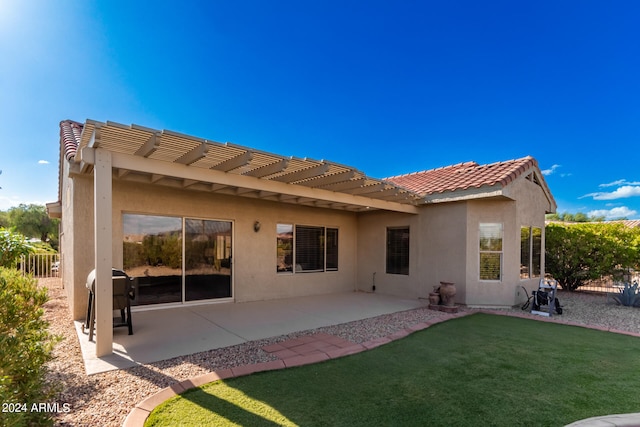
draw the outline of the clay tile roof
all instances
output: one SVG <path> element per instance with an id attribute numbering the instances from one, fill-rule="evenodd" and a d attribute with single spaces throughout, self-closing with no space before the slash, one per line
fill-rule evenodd
<path id="1" fill-rule="evenodd" d="M 473 188 L 490 187 L 498 185 L 504 187 L 533 166 L 537 165 L 535 158 L 528 156 L 523 158 L 484 165 L 479 165 L 475 162 L 467 162 L 435 169 L 387 178 L 384 180 L 424 196 L 431 194 L 448 192 Z"/>
<path id="2" fill-rule="evenodd" d="M 65 158 L 69 161 L 74 158 L 78 146 L 80 142 L 83 126 L 81 123 L 69 120 L 60 121 L 60 136 L 64 151 Z"/>

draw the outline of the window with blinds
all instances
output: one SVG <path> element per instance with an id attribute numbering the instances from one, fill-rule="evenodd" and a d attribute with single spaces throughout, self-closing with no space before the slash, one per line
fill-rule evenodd
<path id="1" fill-rule="evenodd" d="M 503 239 L 503 225 L 500 223 L 481 223 L 479 229 L 480 270 L 479 275 L 480 280 L 496 281 L 500 281 L 502 276 Z"/>
<path id="2" fill-rule="evenodd" d="M 338 271 L 338 229 L 332 228 L 326 228 L 326 271 Z"/>
<path id="3" fill-rule="evenodd" d="M 325 262 L 325 244 L 324 227 L 296 226 L 295 238 L 295 255 L 296 271 L 313 272 L 323 271 Z"/>
<path id="4" fill-rule="evenodd" d="M 310 226 L 287 224 L 277 224 L 277 272 L 287 272 L 292 273 L 338 271 L 338 229 L 318 226 Z"/>
<path id="5" fill-rule="evenodd" d="M 386 274 L 396 274 L 409 275 L 409 227 L 391 227 L 387 229 L 387 241 L 386 264 Z"/>

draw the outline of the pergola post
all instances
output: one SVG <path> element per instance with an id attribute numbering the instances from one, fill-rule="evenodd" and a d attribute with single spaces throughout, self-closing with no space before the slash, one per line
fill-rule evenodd
<path id="1" fill-rule="evenodd" d="M 96 329 L 96 358 L 112 354 L 113 350 L 113 312 L 112 255 L 112 161 L 110 152 L 97 147 L 95 151 L 94 176 L 94 243 L 96 278 L 95 287 Z"/>

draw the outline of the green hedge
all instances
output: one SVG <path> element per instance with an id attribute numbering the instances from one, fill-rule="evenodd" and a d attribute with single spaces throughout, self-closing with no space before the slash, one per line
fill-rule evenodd
<path id="1" fill-rule="evenodd" d="M 557 280 L 564 290 L 574 291 L 589 281 L 611 276 L 615 281 L 621 281 L 624 273 L 630 269 L 636 269 L 640 267 L 640 228 L 628 227 L 621 223 L 552 223 L 547 225 L 545 229 L 545 244 L 546 248 L 545 263 L 545 271 Z"/>
<path id="2" fill-rule="evenodd" d="M 17 271 L 0 267 L 0 401 L 2 413 L 0 419 L 0 426 L 13 426 L 52 425 L 51 411 L 43 408 L 43 404 L 50 403 L 53 391 L 45 382 L 46 362 L 52 359 L 52 350 L 58 339 L 49 332 L 48 323 L 43 317 L 44 312 L 42 306 L 48 299 L 46 289 L 37 287 L 36 280 L 30 277 L 24 277 Z"/>

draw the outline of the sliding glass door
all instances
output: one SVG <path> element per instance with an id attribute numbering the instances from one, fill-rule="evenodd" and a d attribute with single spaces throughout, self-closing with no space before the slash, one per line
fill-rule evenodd
<path id="1" fill-rule="evenodd" d="M 185 301 L 191 301 L 231 297 L 231 249 L 232 229 L 231 222 L 210 220 L 192 219 L 185 219 Z"/>
<path id="2" fill-rule="evenodd" d="M 176 303 L 232 297 L 232 222 L 226 221 L 132 214 L 124 214 L 123 219 L 124 236 L 123 249 L 123 265 L 126 273 L 137 279 L 136 295 L 133 305 L 147 305 L 167 303 Z"/>

